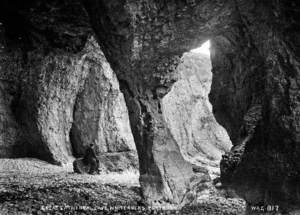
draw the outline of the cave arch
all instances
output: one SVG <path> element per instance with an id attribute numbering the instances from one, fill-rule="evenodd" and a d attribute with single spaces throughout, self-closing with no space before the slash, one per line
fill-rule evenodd
<path id="1" fill-rule="evenodd" d="M 298 132 L 283 122 L 295 122 L 298 118 L 298 111 L 278 111 L 291 108 L 286 101 L 288 93 L 284 94 L 281 87 L 292 90 L 290 86 L 298 88 L 289 81 L 277 82 L 271 76 L 283 80 L 296 79 L 298 68 L 288 61 L 288 57 L 298 63 L 296 51 L 291 49 L 291 44 L 297 44 L 298 39 L 295 39 L 297 18 L 292 8 L 299 7 L 296 1 L 286 2 L 282 1 L 258 2 L 236 1 L 145 1 L 141 3 L 137 1 L 126 2 L 83 0 L 98 38 L 110 63 L 120 79 L 127 81 L 134 96 L 130 99 L 136 104 L 129 108 L 132 112 L 136 106 L 141 113 L 147 114 L 147 121 L 139 119 L 139 114 L 135 115 L 132 126 L 136 128 L 136 141 L 145 165 L 141 170 L 141 180 L 145 195 L 151 201 L 152 191 L 158 194 L 162 185 L 163 191 L 153 199 L 166 197 L 178 203 L 184 201 L 185 192 L 189 189 L 186 185 L 192 173 L 187 166 L 185 170 L 185 177 L 176 174 L 169 178 L 164 164 L 171 164 L 178 154 L 176 145 L 166 129 L 159 112 L 158 98 L 167 92 L 176 79 L 174 71 L 182 54 L 188 50 L 195 48 L 211 37 L 212 49 L 211 56 L 214 76 L 210 98 L 218 122 L 226 128 L 235 147 L 229 155 L 225 156 L 221 165 L 223 182 L 233 186 L 250 202 L 268 202 L 264 196 L 265 190 L 271 191 L 270 198 L 282 203 L 285 195 L 284 187 L 291 183 L 298 188 L 300 184 L 292 182 L 299 176 L 285 177 L 290 182 L 277 183 L 278 176 L 299 168 L 294 163 L 295 156 L 287 157 L 284 151 L 276 146 L 297 141 Z M 278 159 L 271 154 L 281 154 L 291 164 L 287 169 L 268 161 L 262 154 L 268 154 L 276 163 Z M 162 153 L 169 151 L 161 146 L 165 144 L 177 155 L 162 162 Z M 256 169 L 260 162 L 253 162 L 253 156 L 263 159 L 263 168 Z M 264 185 L 265 177 L 273 184 L 278 184 L 276 188 Z M 161 180 L 144 180 L 143 176 L 151 175 Z M 282 133 L 281 129 L 288 133 L 293 132 L 292 139 Z M 181 171 L 184 165 L 181 161 L 183 166 L 172 170 L 173 172 Z M 277 53 L 277 49 L 284 50 L 284 54 Z M 233 156 L 238 158 L 232 163 Z M 250 145 L 245 152 L 245 145 Z M 284 36 L 285 30 L 290 33 Z M 272 132 L 279 134 L 273 137 Z M 273 123 L 271 118 L 276 119 Z M 297 197 L 293 200 L 299 201 Z"/>
<path id="2" fill-rule="evenodd" d="M 190 164 L 183 159 L 178 146 L 165 123 L 161 111 L 161 98 L 169 92 L 171 86 L 177 79 L 175 71 L 183 53 L 197 47 L 202 43 L 220 33 L 235 20 L 235 16 L 233 4 L 200 3 L 156 1 L 140 3 L 136 1 L 126 2 L 115 1 L 111 2 L 105 1 L 82 1 L 86 8 L 100 44 L 107 58 L 121 83 L 121 89 L 124 93 L 129 113 L 131 125 L 139 156 L 140 170 L 140 181 L 144 195 L 149 202 L 164 200 L 179 204 L 186 202 L 189 191 L 193 190 L 190 184 L 196 184 L 197 180 Z M 117 12 L 118 16 L 114 16 Z"/>
<path id="3" fill-rule="evenodd" d="M 56 48 L 64 48 L 76 53 L 80 50 L 92 27 L 107 58 L 121 83 L 129 111 L 131 124 L 140 160 L 141 182 L 144 194 L 149 202 L 156 200 L 168 200 L 174 203 L 183 203 L 190 198 L 189 191 L 193 173 L 191 166 L 184 161 L 162 118 L 159 99 L 167 93 L 176 79 L 176 68 L 183 53 L 197 47 L 209 38 L 212 40 L 211 56 L 213 67 L 213 79 L 210 100 L 213 105 L 213 110 L 218 122 L 226 128 L 234 145 L 232 152 L 225 156 L 221 164 L 222 181 L 226 184 L 232 186 L 250 203 L 277 203 L 286 208 L 299 208 L 299 175 L 300 169 L 298 159 L 300 153 L 299 144 L 299 58 L 299 21 L 298 13 L 300 6 L 298 1 L 232 1 L 198 1 L 132 0 L 128 1 L 106 0 L 84 0 L 78 1 L 64 0 L 62 7 L 69 10 L 50 10 L 55 14 L 62 15 L 61 25 L 55 26 L 46 19 L 38 19 L 43 16 L 43 6 L 50 2 L 33 0 L 25 4 L 15 0 L 17 13 L 26 23 L 25 31 L 38 41 L 48 42 Z M 55 30 L 53 36 L 63 40 L 50 41 L 38 35 L 49 36 L 49 29 Z M 41 3 L 35 8 L 31 8 L 36 2 Z"/>

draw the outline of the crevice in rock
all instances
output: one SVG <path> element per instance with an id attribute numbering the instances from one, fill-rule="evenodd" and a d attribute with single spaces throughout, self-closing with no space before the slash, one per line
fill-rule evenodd
<path id="1" fill-rule="evenodd" d="M 79 98 L 80 92 L 79 92 L 76 97 L 73 109 L 73 122 L 69 133 L 71 146 L 72 146 L 72 154 L 76 157 L 84 156 L 83 155 L 82 151 L 78 150 L 80 145 L 82 145 L 82 141 L 80 135 L 78 133 L 78 129 L 74 123 L 75 115 L 76 112 L 78 107 L 77 108 Z"/>
<path id="2" fill-rule="evenodd" d="M 233 188 L 250 203 L 278 204 L 285 210 L 299 210 L 299 176 L 300 168 L 298 164 L 300 135 L 299 86 L 299 17 L 299 1 L 246 1 L 120 1 L 86 0 L 43 1 L 37 0 L 2 0 L 0 4 L 0 80 L 13 80 L 7 87 L 5 83 L 0 83 L 1 89 L 1 126 L 9 124 L 11 129 L 2 129 L 0 135 L 6 140 L 0 143 L 4 153 L 15 144 L 18 131 L 25 133 L 27 145 L 23 145 L 38 157 L 57 163 L 67 162 L 71 157 L 70 129 L 72 125 L 73 107 L 79 88 L 93 64 L 88 58 L 93 58 L 94 48 L 85 46 L 88 38 L 94 31 L 96 39 L 117 77 L 127 84 L 121 83 L 124 92 L 129 113 L 130 122 L 140 159 L 141 184 L 145 198 L 150 201 L 170 198 L 173 203 L 178 203 L 188 190 L 193 174 L 192 167 L 182 158 L 175 136 L 167 127 L 163 114 L 164 108 L 159 106 L 161 98 L 169 93 L 179 80 L 177 69 L 182 54 L 198 46 L 211 37 L 212 50 L 211 54 L 213 78 L 210 96 L 215 118 L 227 130 L 234 147 L 223 159 L 225 169 L 221 167 L 222 182 Z M 14 110 L 15 114 L 11 111 L 9 99 L 14 96 L 19 97 L 17 103 L 19 107 Z M 13 85 L 12 89 L 24 91 L 11 96 L 6 89 Z M 108 152 L 119 152 L 125 147 L 123 143 Z M 168 185 L 171 179 L 175 184 L 170 192 Z M 109 148 L 111 144 L 103 144 L 104 148 Z M 105 103 L 103 109 L 113 104 Z M 182 129 L 180 135 L 187 133 Z M 195 180 L 193 186 L 199 185 Z M 14 114 L 18 120 L 14 120 Z"/>
<path id="3" fill-rule="evenodd" d="M 182 58 L 182 63 L 178 65 L 177 72 L 179 77 L 177 82 L 173 85 L 170 91 L 162 99 L 162 112 L 168 126 L 172 135 L 179 146 L 181 152 L 186 160 L 194 164 L 207 169 L 213 177 L 218 177 L 218 167 L 223 153 L 230 151 L 231 143 L 225 129 L 220 126 L 216 121 L 213 115 L 211 105 L 208 98 L 212 78 L 211 65 L 209 54 L 209 43 L 207 42 L 199 48 L 194 49 L 190 52 L 184 54 Z"/>

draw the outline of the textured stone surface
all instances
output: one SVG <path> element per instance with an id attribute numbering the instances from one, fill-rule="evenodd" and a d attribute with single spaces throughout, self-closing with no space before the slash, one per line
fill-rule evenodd
<path id="1" fill-rule="evenodd" d="M 150 210 L 141 197 L 137 172 L 128 171 L 120 173 L 113 173 L 97 175 L 81 174 L 74 174 L 71 166 L 64 167 L 49 165 L 51 164 L 35 159 L 0 159 L 0 164 L 1 178 L 0 176 L 1 191 L 0 195 L 1 201 L 0 213 L 5 215 L 12 214 L 52 214 L 58 213 L 58 207 L 61 214 L 66 214 L 79 215 L 83 213 L 91 215 L 109 214 L 149 215 L 154 213 L 159 214 L 179 214 L 183 215 L 200 214 L 221 214 L 242 215 L 245 206 L 242 201 L 236 199 L 226 198 L 223 194 L 214 195 L 215 191 L 211 190 L 206 198 L 196 205 L 189 205 L 178 211 L 161 211 L 159 204 L 153 205 Z M 111 206 L 115 206 L 116 204 L 123 207 L 116 211 L 112 212 Z M 129 209 L 127 205 L 139 207 L 138 210 Z M 169 207 L 166 203 L 163 207 Z M 170 205 L 172 209 L 175 206 Z"/>
<path id="2" fill-rule="evenodd" d="M 300 204 L 299 191 L 300 184 L 299 147 L 299 71 L 299 35 L 299 27 L 298 29 L 299 18 L 296 14 L 300 7 L 299 2 L 293 1 L 280 1 L 258 2 L 238 1 L 237 7 L 241 20 L 240 27 L 233 28 L 221 37 L 214 38 L 214 54 L 212 59 L 214 78 L 212 88 L 211 99 L 217 119 L 228 131 L 235 146 L 229 154 L 224 157 L 221 163 L 221 170 L 222 182 L 233 187 L 251 204 L 277 204 L 283 210 L 299 209 Z"/>
<path id="3" fill-rule="evenodd" d="M 4 24 L 1 23 L 1 51 L 0 55 L 1 65 L 1 98 L 0 102 L 1 112 L 1 157 L 28 156 L 37 157 L 58 164 L 69 162 L 73 154 L 77 156 L 83 154 L 85 146 L 92 142 L 97 144 L 99 153 L 120 153 L 120 155 L 108 155 L 107 157 L 103 154 L 104 169 L 118 171 L 128 167 L 137 168 L 137 157 L 135 147 L 128 120 L 128 115 L 123 96 L 120 92 L 118 81 L 102 53 L 94 38 L 89 36 L 93 33 L 87 21 L 87 17 L 80 3 L 69 1 L 68 6 L 54 2 L 42 6 L 37 2 L 32 2 L 31 9 L 26 7 L 22 8 L 22 21 L 17 8 L 11 8 L 8 3 L 6 10 L 16 15 L 16 19 L 22 24 L 4 18 Z M 77 130 L 71 144 L 70 132 L 72 123 Z M 17 28 L 18 26 L 24 30 L 20 32 Z M 26 26 L 20 26 L 26 21 Z M 11 25 L 16 23 L 16 29 Z"/>
<path id="4" fill-rule="evenodd" d="M 225 157 L 222 163 L 222 182 L 235 187 L 246 200 L 254 204 L 261 203 L 265 204 L 277 202 L 284 207 L 289 204 L 296 207 L 299 201 L 299 163 L 297 158 L 299 154 L 298 109 L 298 88 L 297 79 L 299 71 L 299 36 L 297 12 L 300 5 L 295 1 L 279 1 L 255 2 L 243 1 L 141 1 L 119 2 L 89 0 L 84 2 L 99 40 L 103 45 L 105 54 L 120 78 L 126 80 L 131 88 L 131 98 L 127 99 L 130 112 L 138 109 L 140 102 L 146 107 L 147 118 L 152 120 L 150 124 L 144 121 L 139 123 L 139 114 L 131 114 L 131 120 L 136 126 L 132 128 L 138 145 L 141 141 L 141 133 L 153 138 L 138 146 L 139 154 L 150 154 L 141 161 L 141 180 L 145 174 L 163 178 L 163 182 L 172 181 L 164 176 L 166 172 L 161 167 L 168 162 L 168 168 L 178 172 L 185 167 L 184 176 L 192 174 L 185 165 L 174 166 L 174 157 L 162 162 L 165 152 L 170 154 L 169 149 L 176 144 L 165 127 L 161 120 L 158 97 L 167 93 L 171 83 L 177 79 L 174 68 L 178 62 L 177 57 L 201 42 L 208 37 L 212 37 L 213 49 L 212 59 L 214 76 L 211 97 L 214 112 L 219 123 L 226 128 L 235 147 L 231 152 L 240 151 L 235 160 L 228 155 L 233 164 L 227 163 Z M 173 196 L 182 196 L 187 180 L 179 174 L 173 174 L 173 179 L 177 179 L 170 198 L 177 199 Z M 170 186 L 165 182 L 161 187 L 158 180 L 155 184 L 147 182 L 150 189 L 146 191 L 163 189 L 165 197 Z M 158 146 L 166 146 L 156 150 Z M 155 131 L 159 126 L 160 132 Z M 165 143 L 162 139 L 166 140 L 170 143 Z M 243 145 L 247 146 L 243 152 Z"/>
<path id="5" fill-rule="evenodd" d="M 6 31 L 2 37 L 5 55 L 1 65 L 1 78 L 11 84 L 11 88 L 14 92 L 11 98 L 5 98 L 12 100 L 11 105 L 7 104 L 21 131 L 22 135 L 18 143 L 24 147 L 20 149 L 22 156 L 30 156 L 37 157 L 55 163 L 59 164 L 67 162 L 72 155 L 72 151 L 69 139 L 69 132 L 72 124 L 73 108 L 76 96 L 80 88 L 84 83 L 85 77 L 89 70 L 88 60 L 89 56 L 87 52 L 88 46 L 86 39 L 91 31 L 87 22 L 87 18 L 81 7 L 75 3 L 71 3 L 68 8 L 53 3 L 42 6 L 37 2 L 30 2 L 27 7 L 24 7 L 17 2 L 11 2 L 3 1 L 1 8 L 1 18 L 3 22 L 2 28 Z M 14 128 L 14 126 L 5 125 L 7 131 Z M 66 22 L 72 22 L 71 26 Z M 10 19 L 13 15 L 14 19 Z"/>
<path id="6" fill-rule="evenodd" d="M 120 91 L 118 81 L 115 74 L 110 67 L 99 46 L 93 37 L 89 41 L 91 45 L 88 52 L 94 55 L 89 59 L 90 63 L 89 70 L 83 89 L 77 96 L 73 118 L 72 130 L 70 134 L 73 150 L 76 156 L 83 156 L 87 146 L 92 143 L 95 145 L 94 149 L 99 158 L 102 170 L 115 171 L 138 168 L 137 153 L 129 122 L 128 113 L 123 95 Z"/>
<path id="7" fill-rule="evenodd" d="M 94 47 L 88 52 L 93 53 L 93 59 L 90 60 L 92 65 L 90 69 L 89 73 L 85 81 L 84 88 L 77 97 L 74 114 L 74 121 L 71 135 L 72 137 L 73 149 L 76 154 L 83 155 L 86 147 L 91 143 L 95 144 L 95 149 L 97 153 L 135 151 L 135 145 L 129 123 L 128 114 L 123 94 L 120 92 L 118 80 L 109 65 L 96 41 L 93 38 L 92 42 Z"/>
<path id="8" fill-rule="evenodd" d="M 192 165 L 183 159 L 178 146 L 171 134 L 162 115 L 160 100 L 170 89 L 171 85 L 176 81 L 176 67 L 180 61 L 181 53 L 199 45 L 209 35 L 196 35 L 206 32 L 212 25 L 216 27 L 221 26 L 219 20 L 230 16 L 231 5 L 225 5 L 225 10 L 223 4 L 209 5 L 205 3 L 186 2 L 106 1 L 82 1 L 89 15 L 90 21 L 103 50 L 117 75 L 124 93 L 129 112 L 131 126 L 139 155 L 141 177 L 140 178 L 145 197 L 150 201 L 163 200 L 179 203 L 185 198 L 191 180 L 196 180 L 193 176 Z M 59 90 L 66 85 L 62 82 L 55 83 L 56 78 L 63 81 L 68 75 L 75 76 L 74 91 L 79 90 L 81 79 L 67 69 L 65 76 L 60 66 L 57 71 L 50 72 L 53 68 L 47 66 L 47 60 L 52 63 L 54 58 L 55 65 L 64 65 L 65 61 L 56 63 L 55 56 L 68 57 L 80 54 L 85 44 L 85 39 L 90 32 L 88 20 L 80 2 L 67 0 L 62 2 L 56 1 L 39 1 L 33 0 L 25 4 L 16 0 L 3 2 L 1 9 L 1 18 L 8 31 L 13 43 L 20 44 L 24 55 L 24 60 L 29 69 L 22 79 L 21 87 L 25 93 L 21 94 L 17 107 L 18 119 L 26 130 L 28 147 L 31 155 L 41 157 L 53 162 L 64 162 L 70 154 L 70 144 L 68 139 L 63 138 L 70 125 L 69 120 L 71 109 L 66 108 L 66 103 L 73 103 L 73 92 L 69 89 Z M 39 68 L 46 74 L 50 75 L 50 92 L 43 90 L 44 83 L 38 75 Z M 54 110 L 56 106 L 60 107 L 59 118 L 52 117 L 47 110 Z M 71 100 L 55 101 L 58 93 L 67 94 Z M 48 123 L 57 121 L 62 132 L 57 132 L 57 127 Z M 188 31 L 195 24 L 196 32 Z M 54 101 L 47 96 L 54 93 Z M 48 72 L 44 72 L 43 68 L 48 68 Z M 175 47 L 171 51 L 168 47 Z M 38 98 L 44 98 L 43 102 Z M 49 133 L 55 134 L 50 137 Z"/>
<path id="9" fill-rule="evenodd" d="M 216 118 L 220 124 L 226 128 L 232 141 L 235 146 L 230 154 L 224 157 L 222 164 L 222 182 L 236 189 L 249 203 L 278 203 L 284 208 L 299 208 L 299 121 L 299 23 L 299 1 L 294 0 L 264 1 L 231 0 L 223 1 L 216 0 L 210 1 L 189 0 L 185 1 L 141 0 L 120 1 L 114 0 L 82 0 L 83 6 L 77 1 L 44 1 L 32 0 L 24 4 L 18 0 L 1 1 L 0 22 L 7 26 L 14 44 L 22 44 L 23 49 L 28 48 L 28 44 L 43 41 L 54 47 L 62 47 L 66 50 L 78 51 L 82 44 L 80 39 L 86 35 L 85 29 L 87 18 L 81 8 L 84 7 L 105 55 L 116 73 L 128 107 L 131 126 L 139 157 L 141 175 L 140 179 L 144 194 L 149 201 L 161 199 L 180 203 L 189 189 L 193 173 L 191 165 L 184 161 L 178 146 L 166 124 L 161 112 L 160 98 L 167 94 L 171 86 L 177 79 L 176 67 L 183 53 L 197 47 L 210 37 L 214 48 L 212 54 L 213 78 L 211 100 Z M 18 40 L 19 35 L 27 36 Z"/>
<path id="10" fill-rule="evenodd" d="M 72 155 L 72 150 L 69 135 L 73 119 L 73 109 L 76 97 L 83 85 L 86 76 L 93 65 L 89 64 L 89 58 L 87 49 L 84 49 L 81 53 L 72 55 L 72 54 L 67 55 L 58 53 L 52 53 L 47 56 L 40 55 L 40 53 L 33 53 L 28 57 L 31 61 L 28 71 L 28 75 L 23 84 L 22 91 L 18 105 L 18 117 L 27 133 L 27 140 L 30 146 L 31 151 L 29 153 L 33 155 L 38 155 L 42 158 L 64 163 L 68 161 Z"/>
<path id="11" fill-rule="evenodd" d="M 108 64 L 95 40 L 92 36 L 86 43 L 85 47 L 78 53 L 67 53 L 62 50 L 57 50 L 45 55 L 43 50 L 34 50 L 27 53 L 27 59 L 24 65 L 20 65 L 16 74 L 23 69 L 26 69 L 18 89 L 18 83 L 1 83 L 1 102 L 2 130 L 1 153 L 2 157 L 18 156 L 17 151 L 24 151 L 24 155 L 38 157 L 56 163 L 65 163 L 69 161 L 73 154 L 82 155 L 87 144 L 94 143 L 98 146 L 98 153 L 115 152 L 125 153 L 123 163 L 117 162 L 109 154 L 104 162 L 109 170 L 123 169 L 132 164 L 131 168 L 137 168 L 137 157 L 134 143 L 129 124 L 128 115 L 123 95 L 120 91 L 117 79 Z M 70 132 L 72 124 L 77 128 L 72 147 L 70 139 Z M 12 70 L 9 66 L 15 62 L 7 62 L 2 66 L 3 74 L 8 70 Z M 21 126 L 23 131 L 21 140 L 19 136 Z M 6 59 L 16 60 L 10 56 L 6 54 Z M 131 151 L 132 156 L 125 156 Z M 127 157 L 133 160 L 126 162 Z M 11 81 L 16 78 L 12 75 Z M 15 107 L 11 108 L 12 102 Z M 19 123 L 16 122 L 15 117 Z"/>
<path id="12" fill-rule="evenodd" d="M 195 179 L 191 164 L 183 159 L 178 146 L 165 121 L 161 109 L 161 98 L 168 93 L 172 84 L 177 80 L 176 68 L 183 53 L 198 46 L 207 39 L 211 30 L 215 33 L 223 30 L 231 21 L 231 12 L 234 7 L 230 2 L 226 5 L 221 2 L 214 1 L 214 3 L 190 1 L 132 1 L 128 2 L 118 1 L 100 1 L 88 0 L 83 2 L 104 52 L 114 71 L 116 72 L 121 85 L 121 89 L 124 93 L 129 113 L 132 131 L 136 143 L 139 156 L 140 172 L 140 180 L 144 195 L 148 201 L 163 200 L 179 203 L 186 199 L 185 196 L 189 189 L 189 183 Z"/>
<path id="13" fill-rule="evenodd" d="M 14 87 L 10 84 L 4 81 L 0 81 L 0 157 L 14 157 L 18 156 L 21 150 L 26 150 L 19 144 L 20 142 L 20 129 L 18 124 L 17 123 L 10 107 L 13 97 L 12 95 L 14 91 L 11 87 Z"/>
<path id="14" fill-rule="evenodd" d="M 224 128 L 221 127 L 216 121 L 212 113 L 212 108 L 208 98 L 212 78 L 211 63 L 208 55 L 189 52 L 184 54 L 182 59 L 183 61 L 177 68 L 179 75 L 178 81 L 173 85 L 171 90 L 162 100 L 162 112 L 166 120 L 171 132 L 180 148 L 184 158 L 192 163 L 210 170 L 215 173 L 219 173 L 219 164 L 222 154 L 229 151 L 231 147 L 231 142 Z"/>
<path id="15" fill-rule="evenodd" d="M 133 171 L 137 171 L 138 169 L 138 161 L 136 151 L 129 151 L 127 152 L 114 152 L 108 153 L 108 152 L 100 154 L 101 155 L 97 156 L 99 161 L 99 174 L 101 175 L 105 173 L 116 172 Z M 74 172 L 79 173 L 89 173 L 90 168 L 90 164 L 85 165 L 82 161 L 83 158 L 78 158 L 74 160 L 73 165 Z"/>

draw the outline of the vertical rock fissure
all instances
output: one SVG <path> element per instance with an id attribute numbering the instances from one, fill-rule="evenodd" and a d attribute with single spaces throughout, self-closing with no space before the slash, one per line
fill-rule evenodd
<path id="1" fill-rule="evenodd" d="M 212 108 L 208 98 L 212 78 L 211 63 L 210 58 L 204 50 L 200 49 L 196 49 L 192 51 L 184 54 L 182 58 L 182 62 L 178 65 L 177 70 L 179 77 L 170 90 L 162 99 L 162 114 L 171 133 L 185 159 L 195 165 L 203 167 L 209 171 L 213 177 L 217 177 L 219 164 L 222 154 L 230 150 L 231 144 L 226 130 L 217 123 L 212 112 Z"/>
<path id="2" fill-rule="evenodd" d="M 78 149 L 78 146 L 82 145 L 82 141 L 80 135 L 78 135 L 78 133 L 76 125 L 74 122 L 75 116 L 76 111 L 77 113 L 79 99 L 80 95 L 83 92 L 79 92 L 76 96 L 75 103 L 74 103 L 72 119 L 72 125 L 69 134 L 70 141 L 72 148 L 72 152 L 73 156 L 78 157 L 79 157 L 83 154 Z M 85 86 L 85 83 L 84 84 Z"/>

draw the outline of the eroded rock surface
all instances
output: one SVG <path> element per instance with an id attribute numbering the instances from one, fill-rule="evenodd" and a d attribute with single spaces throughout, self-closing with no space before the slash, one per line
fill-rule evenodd
<path id="1" fill-rule="evenodd" d="M 32 58 L 27 78 L 23 84 L 22 91 L 19 102 L 18 112 L 20 120 L 24 123 L 28 135 L 27 140 L 34 155 L 38 154 L 43 158 L 51 161 L 65 163 L 70 159 L 69 156 L 72 156 L 72 150 L 69 135 L 73 120 L 73 111 L 76 97 L 83 85 L 86 77 L 92 66 L 89 62 L 89 55 L 91 53 L 84 49 L 80 54 L 68 55 L 58 53 L 40 57 L 39 53 L 31 53 L 30 59 Z"/>
<path id="2" fill-rule="evenodd" d="M 299 146 L 299 52 L 299 30 L 296 26 L 300 19 L 296 14 L 300 7 L 299 2 L 295 1 L 281 1 L 259 2 L 237 1 L 237 8 L 240 15 L 240 27 L 233 28 L 221 37 L 216 37 L 213 44 L 214 50 L 212 59 L 213 69 L 213 81 L 211 99 L 217 119 L 228 131 L 234 146 L 230 153 L 225 156 L 221 163 L 221 174 L 223 183 L 235 188 L 238 192 L 242 196 L 252 205 L 278 205 L 282 210 L 291 211 L 300 207 L 299 189 L 300 185 Z"/>
<path id="3" fill-rule="evenodd" d="M 28 47 L 24 45 L 32 41 L 47 41 L 53 47 L 58 47 L 77 52 L 82 48 L 81 38 L 86 36 L 85 26 L 91 24 L 106 57 L 116 73 L 128 107 L 131 126 L 139 155 L 141 183 L 145 197 L 150 201 L 157 200 L 169 200 L 178 204 L 185 198 L 194 175 L 191 165 L 183 159 L 178 146 L 162 116 L 160 99 L 169 92 L 172 85 L 177 79 L 176 68 L 183 53 L 197 47 L 211 37 L 212 48 L 213 81 L 212 85 L 211 100 L 217 121 L 226 128 L 234 147 L 231 154 L 226 155 L 222 162 L 222 181 L 236 189 L 250 203 L 279 204 L 284 208 L 299 208 L 299 153 L 299 65 L 299 1 L 294 0 L 264 1 L 220 1 L 216 0 L 210 1 L 189 0 L 185 1 L 155 1 L 145 0 L 119 1 L 115 0 L 45 1 L 32 0 L 24 4 L 17 0 L 1 1 L 1 21 L 16 33 L 14 44 L 23 44 L 23 49 Z M 17 42 L 20 33 L 28 35 L 21 42 Z M 49 54 L 46 48 L 45 57 Z M 40 37 L 41 34 L 49 37 Z"/>
<path id="4" fill-rule="evenodd" d="M 226 128 L 235 147 L 227 160 L 225 156 L 222 165 L 222 179 L 225 184 L 233 186 L 249 202 L 255 204 L 260 203 L 264 204 L 277 202 L 285 208 L 299 207 L 299 163 L 297 158 L 299 154 L 298 104 L 299 46 L 299 34 L 297 13 L 300 7 L 297 1 L 270 1 L 250 2 L 245 0 L 235 1 L 144 1 L 117 2 L 89 0 L 84 2 L 99 40 L 103 45 L 105 54 L 120 78 L 127 80 L 131 93 L 127 103 L 130 111 L 134 112 L 131 117 L 133 132 L 138 145 L 139 154 L 147 154 L 142 161 L 141 176 L 151 175 L 156 179 L 162 178 L 162 182 L 145 181 L 147 189 L 144 193 L 158 193 L 163 190 L 162 195 L 175 199 L 187 190 L 185 184 L 191 174 L 190 168 L 180 161 L 178 166 L 174 168 L 174 160 L 177 156 L 178 147 L 172 139 L 159 111 L 159 97 L 165 95 L 176 80 L 176 66 L 178 57 L 211 36 L 213 47 L 212 59 L 214 75 L 211 96 L 214 112 L 219 123 Z M 166 172 L 162 167 L 167 164 L 167 169 L 179 172 L 185 168 L 184 177 L 175 173 L 169 181 Z M 174 156 L 164 159 L 170 152 L 169 148 L 173 148 Z M 139 109 L 147 116 L 139 120 Z M 175 186 L 170 186 L 170 181 L 175 181 Z M 168 189 L 173 190 L 172 194 L 168 196 Z M 235 157 L 235 151 L 239 152 Z"/>
<path id="5" fill-rule="evenodd" d="M 89 15 L 99 41 L 107 58 L 120 81 L 121 89 L 124 93 L 129 113 L 131 126 L 139 155 L 140 173 L 140 180 L 144 195 L 149 202 L 158 200 L 176 203 L 181 203 L 187 199 L 186 195 L 189 191 L 191 182 L 196 183 L 198 177 L 195 177 L 191 164 L 184 159 L 177 143 L 168 127 L 161 110 L 161 98 L 169 92 L 171 86 L 178 78 L 176 68 L 179 63 L 183 53 L 196 47 L 208 39 L 212 29 L 216 34 L 222 31 L 231 21 L 233 6 L 231 2 L 227 4 L 220 2 L 215 2 L 211 4 L 207 2 L 185 1 L 132 1 L 128 2 L 114 1 L 92 1 L 82 1 Z M 191 194 L 188 198 L 193 198 Z"/>
<path id="6" fill-rule="evenodd" d="M 131 125 L 139 156 L 140 170 L 141 174 L 140 179 L 144 195 L 149 201 L 163 200 L 175 203 L 182 203 L 190 189 L 190 182 L 197 184 L 197 179 L 192 169 L 192 165 L 183 158 L 176 142 L 167 126 L 162 114 L 160 100 L 169 91 L 172 84 L 177 80 L 176 68 L 180 61 L 182 53 L 197 46 L 209 36 L 205 32 L 212 28 L 223 27 L 224 23 L 219 21 L 231 16 L 232 4 L 212 4 L 191 2 L 105 1 L 44 1 L 32 0 L 25 4 L 16 0 L 2 2 L 1 11 L 1 20 L 9 33 L 12 43 L 20 45 L 22 52 L 22 59 L 29 70 L 25 69 L 19 85 L 20 89 L 25 89 L 18 96 L 16 107 L 17 119 L 25 131 L 27 144 L 30 154 L 50 161 L 60 163 L 68 159 L 71 145 L 63 135 L 69 126 L 70 108 L 66 108 L 66 103 L 74 103 L 73 94 L 64 82 L 69 82 L 68 75 L 77 76 L 69 71 L 72 67 L 63 70 L 64 65 L 68 62 L 67 57 L 76 56 L 80 58 L 86 39 L 91 32 L 90 23 L 95 31 L 97 39 L 113 69 L 117 75 L 128 107 Z M 72 83 L 75 91 L 79 91 L 81 84 L 81 77 L 72 79 L 77 83 Z M 69 95 L 71 100 L 56 101 L 58 93 Z M 57 133 L 57 127 L 48 123 L 58 121 L 63 131 Z M 57 105 L 60 118 L 51 117 Z M 37 75 L 40 68 L 49 82 L 43 80 L 43 76 Z M 63 62 L 56 62 L 58 56 L 62 58 Z M 66 140 L 61 145 L 56 144 L 62 140 Z M 44 88 L 49 84 L 49 93 Z M 47 136 L 48 132 L 55 135 Z M 188 30 L 193 26 L 194 31 Z M 37 54 L 37 58 L 32 57 Z"/>
<path id="7" fill-rule="evenodd" d="M 12 102 L 8 108 L 12 113 L 13 117 L 17 122 L 22 134 L 20 139 L 18 145 L 22 145 L 22 156 L 31 156 L 40 158 L 57 164 L 61 164 L 69 161 L 72 155 L 72 151 L 69 137 L 69 133 L 72 123 L 73 109 L 77 95 L 84 83 L 85 78 L 89 71 L 89 57 L 93 54 L 87 52 L 89 45 L 86 40 L 91 31 L 83 10 L 75 3 L 70 4 L 68 8 L 52 4 L 48 4 L 44 7 L 36 2 L 29 3 L 31 9 L 22 6 L 16 2 L 7 2 L 5 1 L 1 7 L 1 18 L 3 22 L 2 26 L 5 32 L 2 38 L 3 53 L 6 58 L 1 66 L 1 76 L 6 81 L 10 83 L 14 92 L 11 98 Z M 8 131 L 14 126 L 6 125 Z M 66 25 L 68 21 L 72 22 L 72 25 Z M 72 9 L 73 15 L 68 15 Z M 15 19 L 10 19 L 12 15 Z"/>
<path id="8" fill-rule="evenodd" d="M 183 61 L 177 68 L 179 75 L 178 81 L 173 85 L 171 90 L 162 100 L 162 111 L 172 134 L 180 148 L 181 152 L 185 159 L 196 165 L 207 168 L 212 173 L 219 173 L 219 164 L 222 154 L 229 151 L 231 147 L 231 142 L 224 128 L 221 127 L 216 121 L 212 113 L 212 108 L 207 96 L 209 95 L 212 77 L 210 57 L 207 55 L 189 52 L 184 54 L 182 59 Z"/>
<path id="9" fill-rule="evenodd" d="M 137 168 L 137 155 L 129 124 L 127 111 L 123 95 L 120 91 L 117 79 L 106 60 L 100 48 L 92 35 L 92 31 L 82 6 L 77 2 L 69 2 L 68 6 L 54 2 L 44 5 L 32 2 L 31 9 L 24 7 L 18 8 L 18 4 L 14 7 L 8 3 L 4 7 L 7 13 L 15 14 L 17 22 L 6 18 L 1 26 L 1 51 L 0 55 L 1 65 L 0 71 L 1 79 L 0 89 L 1 131 L 0 135 L 1 157 L 33 156 L 57 164 L 67 163 L 72 160 L 73 154 L 77 156 L 84 154 L 85 146 L 91 143 L 96 143 L 100 157 L 103 162 L 103 168 L 110 171 L 118 171 L 130 168 Z M 70 133 L 72 125 L 77 131 Z M 74 132 L 76 136 L 72 139 Z"/>
<path id="10" fill-rule="evenodd" d="M 138 164 L 135 144 L 129 123 L 128 113 L 123 94 L 120 92 L 118 80 L 115 74 L 108 63 L 95 39 L 91 38 L 90 42 L 92 46 L 88 53 L 93 53 L 93 58 L 90 59 L 90 64 L 89 71 L 82 90 L 77 96 L 73 118 L 71 134 L 71 139 L 74 153 L 78 156 L 83 156 L 87 146 L 92 143 L 95 145 L 95 151 L 99 158 L 102 168 L 112 170 L 124 170 L 130 168 L 137 168 Z"/>

